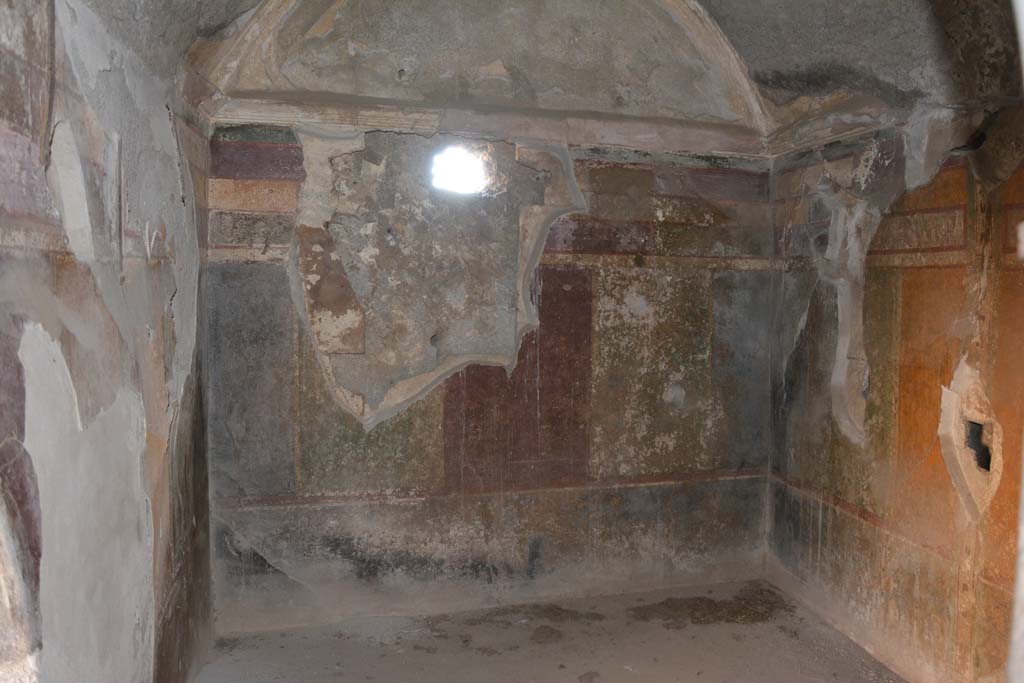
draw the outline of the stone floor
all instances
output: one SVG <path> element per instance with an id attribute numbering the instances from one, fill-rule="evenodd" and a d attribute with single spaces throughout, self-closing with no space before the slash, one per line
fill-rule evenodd
<path id="1" fill-rule="evenodd" d="M 200 674 L 198 683 L 235 683 L 373 681 L 390 683 L 467 682 L 713 682 L 756 681 L 763 683 L 813 681 L 899 682 L 899 678 L 844 636 L 766 584 L 754 582 L 517 606 L 418 618 L 394 617 L 360 618 L 329 627 L 219 639 L 211 661 Z"/>

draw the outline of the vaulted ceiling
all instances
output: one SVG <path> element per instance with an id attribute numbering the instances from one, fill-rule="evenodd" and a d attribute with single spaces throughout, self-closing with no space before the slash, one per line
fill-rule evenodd
<path id="1" fill-rule="evenodd" d="M 157 68 L 170 68 L 198 36 L 192 61 L 222 96 L 314 102 L 321 106 L 343 101 L 458 108 L 492 112 L 524 112 L 719 127 L 758 138 L 785 137 L 791 143 L 824 117 L 829 125 L 872 125 L 908 115 L 915 107 L 992 108 L 1020 97 L 1020 72 L 1009 0 L 686 0 L 586 0 L 481 2 L 470 0 L 89 0 L 122 36 Z"/>
<path id="2" fill-rule="evenodd" d="M 439 104 L 598 113 L 720 122 L 758 128 L 763 125 L 761 106 L 740 62 L 714 23 L 697 6 L 682 2 L 634 2 L 629 9 L 619 0 L 516 0 L 512 2 L 483 3 L 460 0 L 392 0 L 386 3 L 359 0 L 287 0 L 268 3 L 251 24 L 258 30 L 261 16 L 280 17 L 278 27 L 260 34 L 259 58 L 240 63 L 229 87 L 234 91 L 301 91 Z"/>

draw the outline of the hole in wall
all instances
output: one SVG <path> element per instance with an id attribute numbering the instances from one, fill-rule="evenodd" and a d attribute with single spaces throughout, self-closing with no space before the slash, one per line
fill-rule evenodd
<path id="1" fill-rule="evenodd" d="M 949 387 L 943 386 L 938 434 L 943 455 L 952 483 L 974 522 L 979 521 L 988 508 L 1001 480 L 1003 467 L 1002 448 L 1002 428 L 996 419 L 978 372 L 964 359 L 960 360 Z"/>
<path id="2" fill-rule="evenodd" d="M 987 472 L 991 470 L 992 453 L 989 447 L 985 442 L 984 435 L 985 429 L 983 424 L 969 420 L 965 423 L 966 442 L 966 446 L 973 452 L 976 465 L 982 470 Z"/>
<path id="3" fill-rule="evenodd" d="M 433 156 L 431 172 L 433 187 L 440 190 L 460 194 L 481 194 L 488 187 L 489 177 L 485 161 L 482 155 L 461 146 L 448 146 Z"/>

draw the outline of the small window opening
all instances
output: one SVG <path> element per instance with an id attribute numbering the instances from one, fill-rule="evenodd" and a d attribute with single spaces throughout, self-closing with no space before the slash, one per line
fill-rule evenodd
<path id="1" fill-rule="evenodd" d="M 975 461 L 978 467 L 985 471 L 990 471 L 991 465 L 991 452 L 989 448 L 983 441 L 984 425 L 973 421 L 966 421 L 966 445 L 974 453 Z"/>
<path id="2" fill-rule="evenodd" d="M 460 146 L 449 146 L 438 153 L 433 157 L 432 172 L 432 184 L 435 189 L 461 194 L 481 194 L 486 188 L 489 180 L 484 160 L 480 155 Z"/>

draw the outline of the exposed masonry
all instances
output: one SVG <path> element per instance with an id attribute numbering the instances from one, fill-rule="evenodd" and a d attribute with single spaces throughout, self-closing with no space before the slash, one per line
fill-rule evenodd
<path id="1" fill-rule="evenodd" d="M 368 429 L 425 395 L 447 377 L 470 364 L 514 366 L 520 339 L 538 324 L 529 289 L 551 222 L 563 214 L 585 209 L 566 149 L 487 142 L 464 138 L 373 133 L 355 135 L 346 129 L 320 130 L 318 136 L 302 133 L 306 178 L 299 192 L 297 227 L 292 247 L 291 282 L 297 310 L 312 331 L 319 363 L 335 387 L 335 398 Z M 479 196 L 464 197 L 433 189 L 426 180 L 432 155 L 451 144 L 469 146 L 485 156 L 490 170 L 489 188 Z"/>

